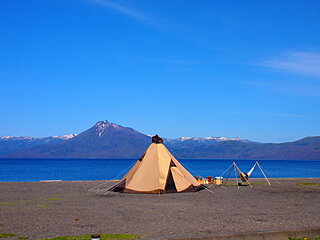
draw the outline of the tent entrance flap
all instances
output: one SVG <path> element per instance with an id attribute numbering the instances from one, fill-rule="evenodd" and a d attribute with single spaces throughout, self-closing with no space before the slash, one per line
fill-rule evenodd
<path id="1" fill-rule="evenodd" d="M 186 180 L 184 174 L 176 167 L 172 167 L 170 168 L 173 176 L 173 178 L 175 182 L 178 193 L 179 192 L 185 191 L 187 189 L 191 186 L 192 186 L 192 182 L 191 184 L 187 179 Z"/>
<path id="2" fill-rule="evenodd" d="M 171 170 L 169 170 L 169 171 L 166 184 L 165 191 L 166 192 L 170 193 L 171 192 L 177 192 L 176 186 L 173 178 Z"/>

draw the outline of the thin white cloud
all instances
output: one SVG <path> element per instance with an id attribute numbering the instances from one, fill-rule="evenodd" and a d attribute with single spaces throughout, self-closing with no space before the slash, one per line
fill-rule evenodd
<path id="1" fill-rule="evenodd" d="M 142 24 L 150 26 L 154 28 L 174 35 L 179 36 L 210 48 L 217 51 L 226 51 L 227 48 L 221 45 L 215 46 L 218 44 L 212 44 L 210 40 L 198 33 L 198 29 L 192 29 L 192 27 L 188 25 L 182 23 L 178 23 L 173 21 L 147 14 L 140 10 L 134 8 L 134 7 L 126 5 L 123 1 L 97 0 L 85 0 L 85 1 L 100 5 L 110 9 L 121 14 L 131 18 L 136 21 Z"/>
<path id="2" fill-rule="evenodd" d="M 150 25 L 156 27 L 161 27 L 161 23 L 157 18 L 149 16 L 146 14 L 142 12 L 132 8 L 125 6 L 114 1 L 104 0 L 87 0 L 87 1 L 98 4 L 111 9 L 122 14 L 134 19 L 146 25 Z"/>
<path id="3" fill-rule="evenodd" d="M 320 85 L 315 82 L 296 81 L 282 80 L 281 81 L 277 80 L 266 81 L 260 80 L 261 81 L 258 80 L 254 81 L 250 81 L 242 82 L 242 84 L 244 84 L 277 92 L 282 93 L 293 95 L 309 97 L 320 97 Z"/>
<path id="4" fill-rule="evenodd" d="M 286 71 L 309 75 L 313 75 L 320 76 L 320 54 L 318 53 L 305 52 L 299 51 L 301 52 L 290 52 L 285 54 L 281 57 L 277 59 L 269 60 L 265 61 L 260 64 L 259 65 L 267 67 Z"/>

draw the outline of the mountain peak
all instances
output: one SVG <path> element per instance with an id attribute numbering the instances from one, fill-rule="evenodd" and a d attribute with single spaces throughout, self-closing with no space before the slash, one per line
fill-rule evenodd
<path id="1" fill-rule="evenodd" d="M 108 122 L 109 121 L 105 120 L 97 122 L 94 126 L 100 138 L 106 129 L 112 127 L 110 128 L 119 129 L 120 127 L 120 126 L 116 124 Z"/>
<path id="2" fill-rule="evenodd" d="M 101 120 L 103 121 L 99 121 L 94 125 L 96 126 L 107 125 L 110 123 L 106 120 Z"/>

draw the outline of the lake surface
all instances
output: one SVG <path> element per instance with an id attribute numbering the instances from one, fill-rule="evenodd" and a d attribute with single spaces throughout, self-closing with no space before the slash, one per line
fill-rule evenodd
<path id="1" fill-rule="evenodd" d="M 67 181 L 76 180 L 109 180 L 121 178 L 133 165 L 138 159 L 0 159 L 0 182 L 31 182 L 45 180 L 63 180 Z M 300 161 L 294 160 L 258 160 L 268 177 L 279 178 L 296 178 L 315 177 L 320 178 L 320 160 L 311 161 L 307 160 Z M 210 176 L 214 177 L 219 176 L 231 166 L 233 160 L 187 159 L 178 159 L 192 175 L 205 177 Z M 240 169 L 244 172 L 248 172 L 254 164 L 256 160 L 235 160 Z M 260 171 L 256 168 L 251 176 L 252 178 L 259 177 L 263 177 Z M 231 177 L 235 176 L 233 171 Z M 224 178 L 229 174 L 225 173 Z"/>

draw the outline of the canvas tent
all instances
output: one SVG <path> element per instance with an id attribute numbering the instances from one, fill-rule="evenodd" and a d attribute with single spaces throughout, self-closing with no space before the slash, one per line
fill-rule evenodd
<path id="1" fill-rule="evenodd" d="M 158 141 L 153 141 L 146 151 L 142 156 L 121 180 L 119 184 L 110 189 L 112 191 L 130 193 L 160 193 L 181 192 L 198 191 L 204 189 L 204 187 L 180 164 L 164 145 L 162 139 Z"/>

